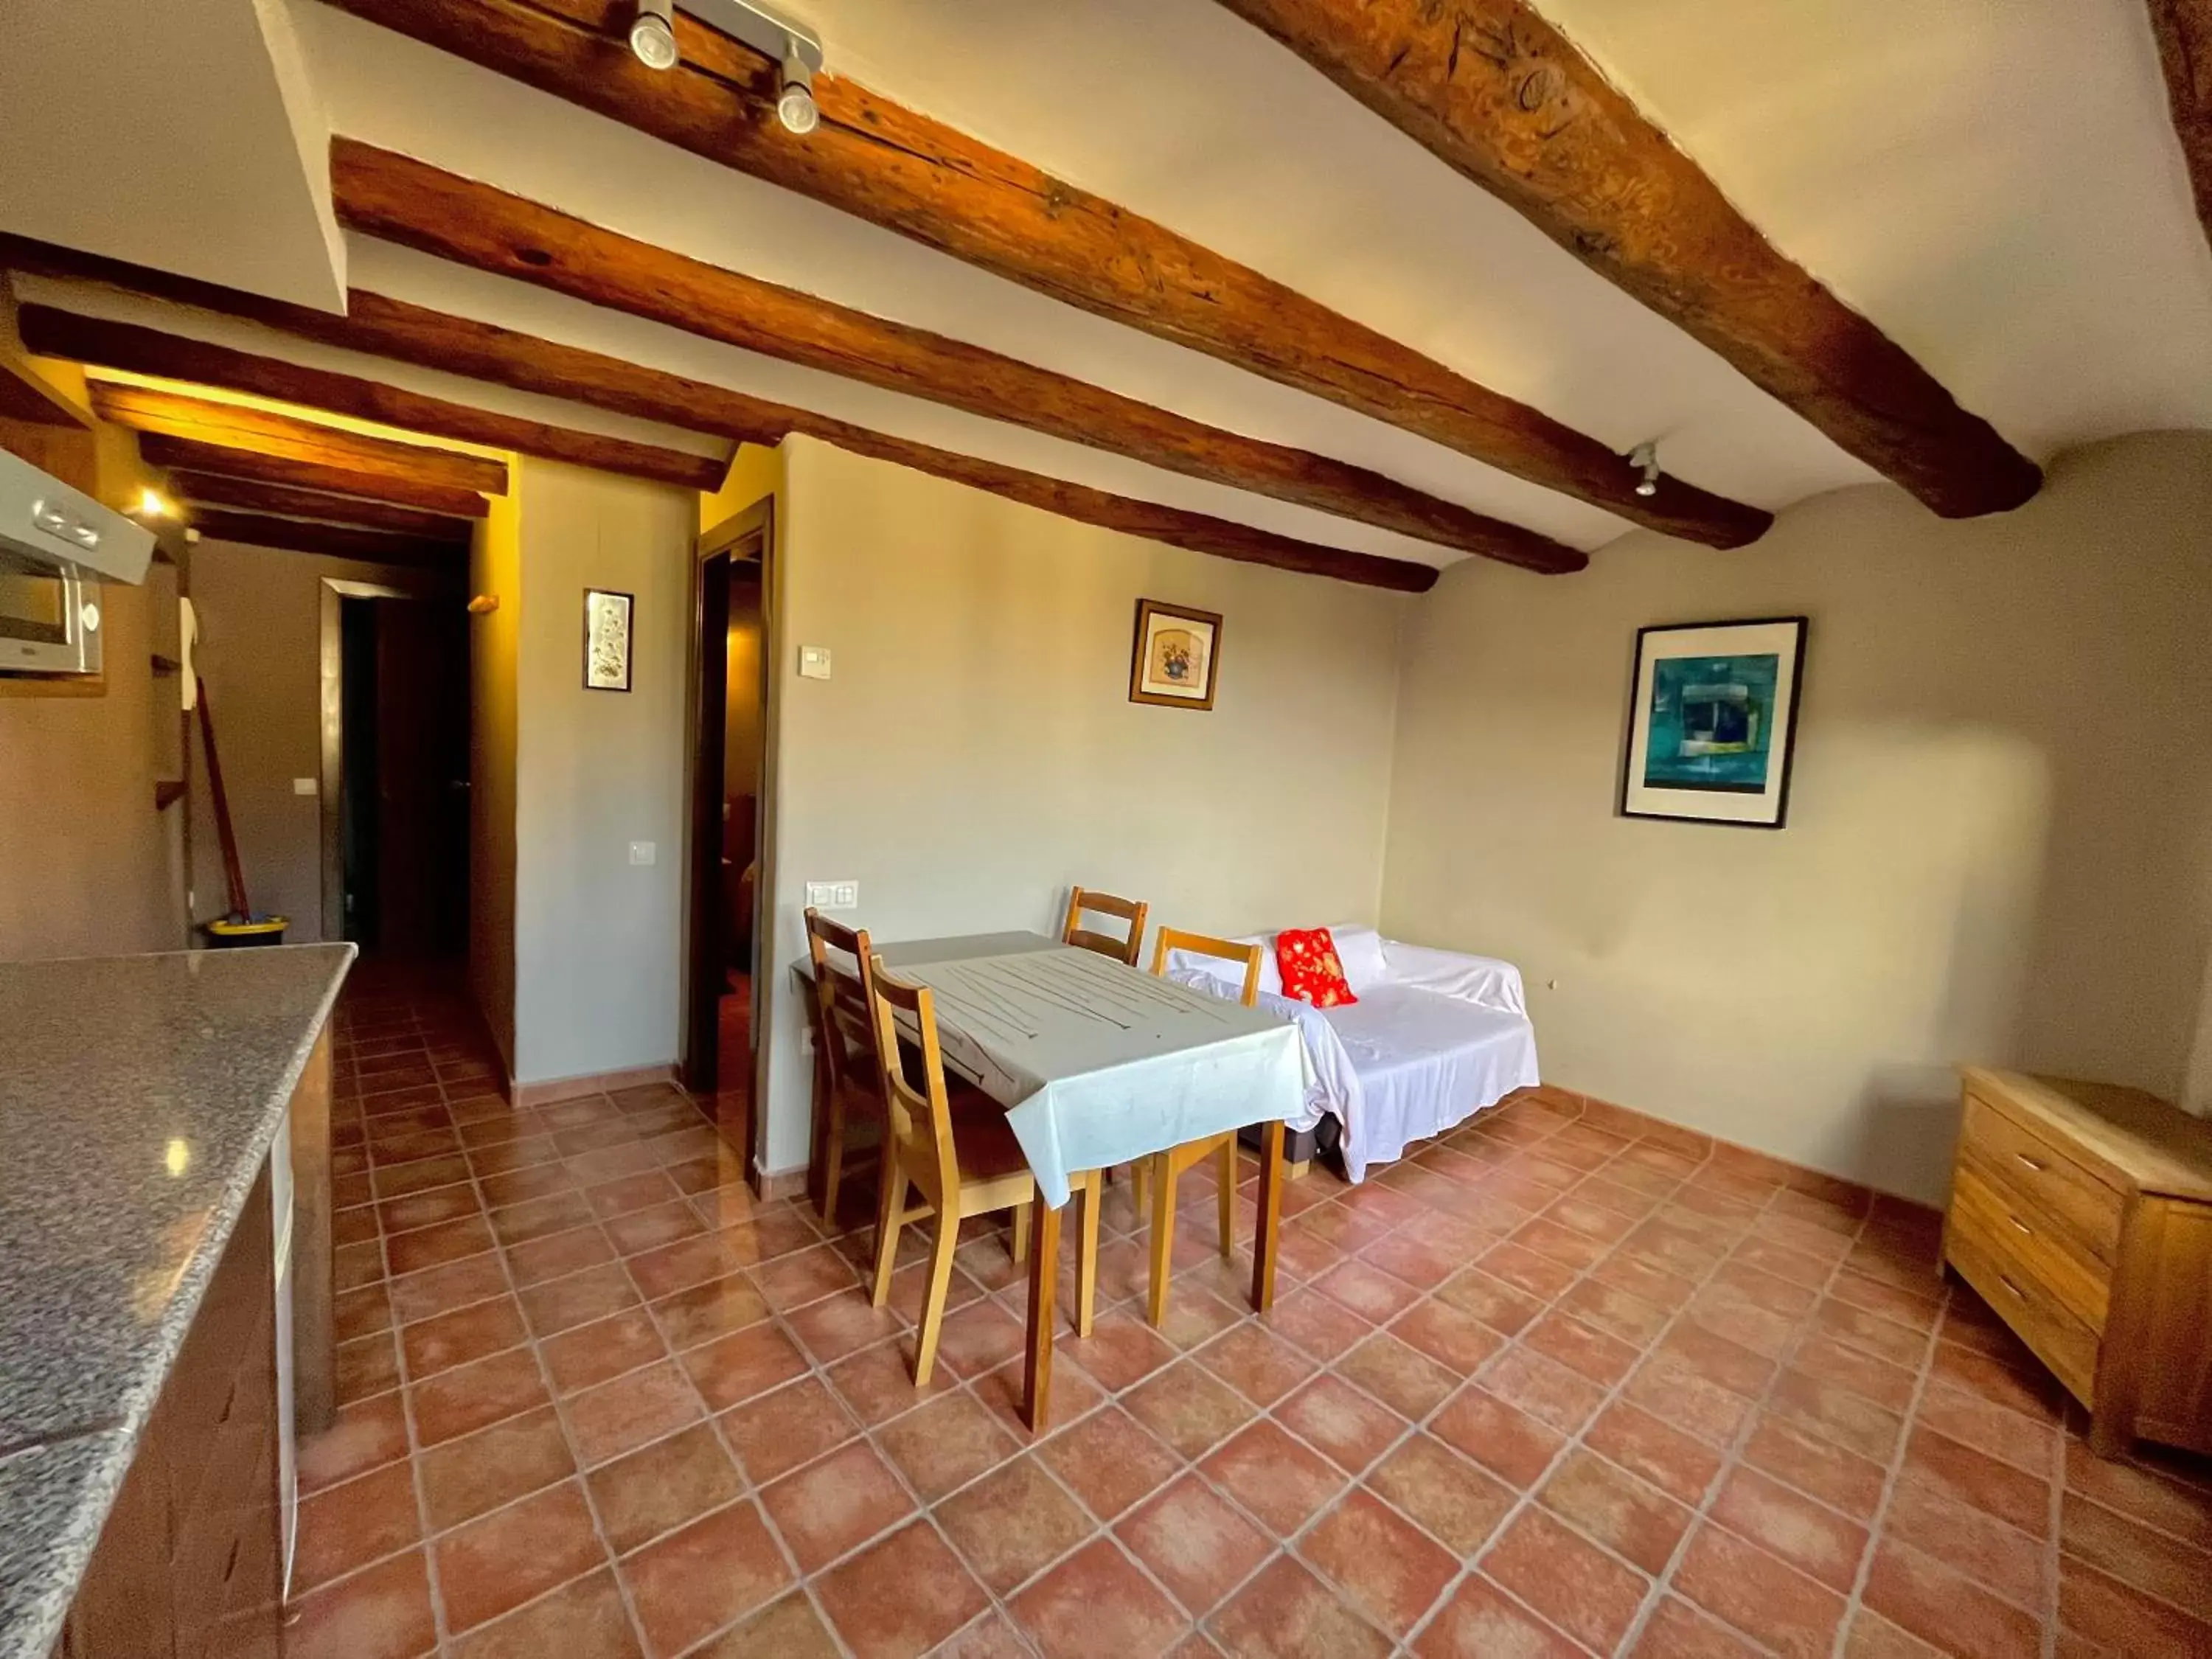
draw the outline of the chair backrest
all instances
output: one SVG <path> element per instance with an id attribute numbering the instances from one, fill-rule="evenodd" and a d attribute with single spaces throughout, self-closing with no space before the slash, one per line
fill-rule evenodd
<path id="1" fill-rule="evenodd" d="M 943 1209 L 958 1185 L 957 1164 L 933 995 L 928 988 L 896 980 L 877 964 L 870 975 L 869 990 L 880 1078 L 886 1107 L 888 1134 L 901 1152 L 902 1163 L 932 1203 Z M 919 1057 L 920 1084 L 909 1079 L 902 1048 L 915 1051 Z M 912 1030 L 901 1030 L 902 1013 Z"/>
<path id="2" fill-rule="evenodd" d="M 1170 952 L 1178 951 L 1224 961 L 1243 968 L 1240 1001 L 1247 1007 L 1255 1006 L 1261 981 L 1263 952 L 1259 944 L 1243 944 L 1205 935 L 1182 932 L 1163 926 L 1159 930 L 1151 970 L 1155 976 L 1165 976 Z"/>
<path id="3" fill-rule="evenodd" d="M 1077 886 L 1072 890 L 1061 942 L 1102 954 L 1134 967 L 1140 956 L 1149 905 Z M 1087 928 L 1081 924 L 1085 912 L 1119 918 L 1129 924 L 1125 939 Z"/>
<path id="4" fill-rule="evenodd" d="M 810 906 L 804 913 L 816 992 L 816 1039 L 824 1054 L 833 1090 L 851 1083 L 872 1094 L 878 1086 L 875 1024 L 868 990 L 874 970 L 869 935 L 828 919 Z"/>

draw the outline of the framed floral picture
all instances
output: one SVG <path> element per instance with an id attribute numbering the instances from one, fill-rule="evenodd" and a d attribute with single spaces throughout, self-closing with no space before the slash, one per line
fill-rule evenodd
<path id="1" fill-rule="evenodd" d="M 1146 599 L 1139 600 L 1129 691 L 1131 702 L 1158 706 L 1211 710 L 1214 701 L 1222 619 L 1218 614 L 1177 607 Z"/>
<path id="2" fill-rule="evenodd" d="M 585 689 L 624 692 L 631 690 L 632 593 L 586 588 L 585 599 L 585 647 L 584 684 Z"/>
<path id="3" fill-rule="evenodd" d="M 1808 623 L 1804 617 L 1645 628 L 1638 632 L 1620 808 L 1621 815 L 1779 829 L 1785 823 Z"/>

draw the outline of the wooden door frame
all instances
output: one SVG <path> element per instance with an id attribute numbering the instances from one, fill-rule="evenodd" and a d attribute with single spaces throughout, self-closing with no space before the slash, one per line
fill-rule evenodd
<path id="1" fill-rule="evenodd" d="M 320 755 L 319 758 L 320 904 L 321 938 L 328 943 L 344 939 L 343 826 L 343 751 L 342 599 L 421 599 L 427 596 L 382 584 L 327 576 L 320 577 L 319 645 Z"/>
<path id="2" fill-rule="evenodd" d="M 774 993 L 763 970 L 774 927 L 774 759 L 773 653 L 776 633 L 775 501 L 767 495 L 703 532 L 697 540 L 691 578 L 691 634 L 688 702 L 690 753 L 688 784 L 686 883 L 683 950 L 685 1023 L 683 1067 L 686 1085 L 696 1092 L 714 1092 L 719 1082 L 719 1009 L 723 969 L 716 947 L 722 937 L 720 858 L 727 715 L 728 575 L 733 563 L 757 562 L 760 568 L 763 647 L 761 653 L 763 739 L 760 780 L 755 793 L 755 911 L 750 965 L 754 1062 L 750 1091 L 750 1176 L 757 1180 L 765 1127 L 766 1036 Z"/>

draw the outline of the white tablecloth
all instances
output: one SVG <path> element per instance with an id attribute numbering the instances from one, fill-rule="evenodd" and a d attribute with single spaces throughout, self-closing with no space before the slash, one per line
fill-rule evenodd
<path id="1" fill-rule="evenodd" d="M 1307 1060 L 1297 1029 L 1273 1017 L 1036 936 L 1001 934 L 889 945 L 878 951 L 891 975 L 933 989 L 945 1063 L 1003 1103 L 1048 1206 L 1066 1203 L 1071 1174 L 1128 1162 L 1193 1139 L 1301 1114 L 1307 1085 Z"/>

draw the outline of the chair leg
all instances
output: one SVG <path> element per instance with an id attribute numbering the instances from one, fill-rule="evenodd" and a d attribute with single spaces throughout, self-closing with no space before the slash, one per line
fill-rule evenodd
<path id="1" fill-rule="evenodd" d="M 1016 1206 L 1012 1216 L 1011 1249 L 1012 1259 L 1017 1266 L 1026 1263 L 1030 1245 L 1035 1200 L 1031 1199 Z"/>
<path id="2" fill-rule="evenodd" d="M 880 1308 L 887 1302 L 904 1210 L 904 1200 L 908 1182 L 905 1172 L 890 1148 L 885 1147 L 879 1178 L 880 1188 L 877 1237 L 877 1255 L 872 1292 L 872 1305 Z"/>
<path id="3" fill-rule="evenodd" d="M 1233 1258 L 1238 1170 L 1237 1142 L 1233 1135 L 1224 1141 L 1218 1153 L 1218 1214 L 1219 1235 L 1218 1248 L 1223 1259 Z"/>
<path id="4" fill-rule="evenodd" d="M 1132 1198 L 1137 1217 L 1141 1223 L 1148 1206 L 1149 1188 L 1148 1179 L 1152 1160 L 1146 1158 L 1130 1164 Z"/>
<path id="5" fill-rule="evenodd" d="M 1079 1337 L 1091 1335 L 1094 1320 L 1097 1267 L 1097 1255 L 1103 1187 L 1101 1172 L 1093 1170 L 1081 1179 L 1077 1201 L 1082 1206 L 1078 1246 L 1078 1304 L 1076 1328 Z"/>
<path id="6" fill-rule="evenodd" d="M 842 1089 L 832 1093 L 826 1139 L 825 1156 L 826 1166 L 823 1182 L 822 1214 L 824 1224 L 834 1224 L 843 1161 L 846 1127 L 846 1104 Z"/>
<path id="7" fill-rule="evenodd" d="M 1150 1173 L 1152 1192 L 1151 1255 L 1147 1310 L 1148 1322 L 1157 1328 L 1164 1321 L 1174 1239 L 1176 1176 L 1170 1153 L 1160 1153 L 1154 1158 Z"/>
<path id="8" fill-rule="evenodd" d="M 950 1200 L 937 1209 L 938 1229 L 930 1264 L 930 1279 L 923 1304 L 914 1380 L 917 1388 L 927 1386 L 931 1377 L 942 1328 L 958 1232 L 958 1220 Z"/>

